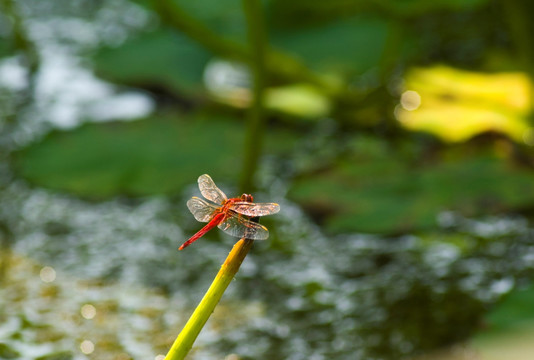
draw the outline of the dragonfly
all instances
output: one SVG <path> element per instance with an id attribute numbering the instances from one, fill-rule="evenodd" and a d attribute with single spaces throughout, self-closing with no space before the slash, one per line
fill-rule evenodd
<path id="1" fill-rule="evenodd" d="M 244 194 L 239 197 L 233 198 L 229 198 L 217 187 L 212 179 L 209 175 L 205 174 L 198 178 L 199 189 L 203 197 L 209 201 L 196 197 L 192 197 L 187 203 L 188 208 L 198 222 L 207 222 L 207 224 L 189 239 L 180 246 L 179 250 L 182 250 L 201 237 L 216 226 L 223 231 L 232 236 L 254 240 L 264 240 L 268 238 L 269 232 L 266 227 L 249 219 L 252 218 L 274 214 L 280 211 L 280 205 L 276 203 L 254 203 L 252 194 Z"/>

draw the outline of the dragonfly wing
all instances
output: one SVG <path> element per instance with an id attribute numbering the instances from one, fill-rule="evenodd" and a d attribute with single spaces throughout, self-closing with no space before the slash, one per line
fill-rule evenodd
<path id="1" fill-rule="evenodd" d="M 209 203 L 204 200 L 197 197 L 193 197 L 187 202 L 187 206 L 197 221 L 202 222 L 207 222 L 211 220 L 215 213 L 218 207 L 214 205 Z"/>
<path id="2" fill-rule="evenodd" d="M 268 229 L 264 226 L 258 223 L 251 221 L 244 217 L 235 213 L 217 226 L 222 230 L 228 234 L 235 237 L 242 238 L 247 238 L 253 240 L 264 240 L 268 238 L 269 234 Z"/>
<path id="3" fill-rule="evenodd" d="M 217 187 L 212 179 L 209 175 L 205 174 L 199 177 L 198 180 L 199 188 L 202 195 L 207 199 L 217 204 L 223 204 L 227 199 L 226 195 Z"/>
<path id="4" fill-rule="evenodd" d="M 275 203 L 259 203 L 241 202 L 237 202 L 231 205 L 231 209 L 236 212 L 250 217 L 255 217 L 269 215 L 279 212 L 280 208 L 279 204 Z"/>

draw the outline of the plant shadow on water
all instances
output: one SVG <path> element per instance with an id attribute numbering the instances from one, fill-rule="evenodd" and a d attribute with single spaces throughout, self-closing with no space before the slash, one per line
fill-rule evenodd
<path id="1" fill-rule="evenodd" d="M 534 242 L 526 222 L 519 218 L 490 218 L 483 221 L 468 220 L 452 213 L 441 214 L 442 232 L 430 238 L 411 236 L 384 238 L 367 235 L 347 235 L 327 238 L 306 218 L 298 207 L 282 199 L 283 210 L 274 222 L 275 233 L 271 242 L 257 242 L 208 326 L 199 336 L 192 358 L 217 358 L 217 354 L 237 353 L 243 359 L 375 358 L 379 359 L 400 358 L 416 351 L 431 349 L 461 341 L 474 332 L 488 306 L 522 282 L 534 271 Z M 0 331 L 12 351 L 29 354 L 80 354 L 77 348 L 84 340 L 92 341 L 95 354 L 143 358 L 164 354 L 190 307 L 198 301 L 231 245 L 228 241 L 203 240 L 183 253 L 174 252 L 184 236 L 175 221 L 183 222 L 178 207 L 165 198 L 149 198 L 128 203 L 118 200 L 95 204 L 14 183 L 3 193 L 2 210 L 21 208 L 20 214 L 12 213 L 16 255 L 1 292 L 3 321 Z M 20 253 L 55 269 L 57 279 L 48 280 L 41 267 L 22 257 Z M 84 317 L 83 307 L 88 304 L 94 306 L 97 317 Z M 283 242 L 287 238 L 295 239 L 292 243 Z"/>

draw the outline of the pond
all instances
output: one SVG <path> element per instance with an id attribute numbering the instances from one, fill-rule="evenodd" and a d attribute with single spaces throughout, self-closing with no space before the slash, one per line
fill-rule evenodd
<path id="1" fill-rule="evenodd" d="M 244 359 L 398 358 L 418 350 L 431 349 L 464 339 L 475 331 L 488 306 L 530 277 L 534 268 L 534 242 L 531 229 L 522 218 L 494 218 L 471 220 L 452 213 L 441 214 L 442 231 L 429 238 L 414 235 L 391 238 L 355 234 L 326 237 L 296 205 L 281 198 L 282 211 L 271 224 L 273 235 L 270 241 L 256 244 L 195 346 L 192 358 L 219 358 L 233 353 Z M 231 238 L 215 234 L 178 253 L 177 247 L 195 227 L 184 215 L 183 204 L 159 197 L 134 201 L 120 200 L 92 203 L 14 182 L 2 193 L 2 210 L 13 222 L 15 242 L 12 255 L 4 255 L 4 261 L 9 261 L 2 285 L 2 327 L 5 354 L 19 354 L 11 358 L 84 358 L 83 351 L 99 358 L 155 358 L 166 350 L 209 284 L 232 244 Z M 89 351 L 82 346 L 85 340 L 93 344 Z"/>
<path id="2" fill-rule="evenodd" d="M 287 5 L 275 0 L 268 5 L 272 42 L 281 51 L 295 51 L 295 58 L 278 53 L 271 59 L 276 66 L 265 99 L 268 122 L 261 140 L 264 146 L 254 181 L 256 201 L 280 203 L 281 213 L 261 219 L 272 234 L 267 241 L 257 241 L 191 351 L 188 359 L 313 359 L 405 359 L 463 342 L 486 327 L 486 314 L 507 295 L 530 286 L 534 273 L 534 232 L 530 216 L 534 193 L 534 176 L 530 167 L 532 127 L 526 122 L 528 75 L 483 75 L 442 67 L 414 70 L 404 79 L 380 53 L 397 54 L 388 31 L 408 26 L 414 19 L 392 1 L 366 18 L 355 2 L 345 18 L 345 5 L 335 2 L 326 12 L 315 2 Z M 208 172 L 227 194 L 236 194 L 246 132 L 244 110 L 250 103 L 251 76 L 237 45 L 228 60 L 212 54 L 193 40 L 201 27 L 190 21 L 193 37 L 170 29 L 173 22 L 143 2 L 113 1 L 89 2 L 23 1 L 0 17 L 0 231 L 0 359 L 68 360 L 73 359 L 162 359 L 208 287 L 236 240 L 215 229 L 180 253 L 177 248 L 201 227 L 186 208 L 187 199 L 198 194 L 196 177 Z M 183 8 L 234 42 L 245 41 L 245 19 L 232 1 L 217 3 L 202 1 L 196 6 L 182 2 Z M 453 12 L 445 2 L 430 6 L 412 23 L 427 30 L 443 16 L 461 25 L 478 16 L 491 17 L 482 0 L 479 7 L 459 1 Z M 462 114 L 475 105 L 477 114 L 489 107 L 500 120 L 507 115 L 515 121 L 460 126 L 441 114 L 452 107 Z M 462 42 L 446 31 L 439 33 L 461 44 L 448 61 L 474 54 L 486 40 L 474 36 Z M 18 34 L 29 41 L 23 48 L 9 49 L 9 34 Z M 426 135 L 408 133 L 426 128 L 448 144 Z M 428 61 L 439 51 L 430 48 L 417 55 Z M 455 88 L 439 88 L 445 80 L 454 79 Z M 515 317 L 533 314 L 527 305 Z M 518 96 L 502 99 L 513 88 Z M 292 18 L 303 22 L 291 28 Z M 417 40 L 431 42 L 431 34 Z"/>

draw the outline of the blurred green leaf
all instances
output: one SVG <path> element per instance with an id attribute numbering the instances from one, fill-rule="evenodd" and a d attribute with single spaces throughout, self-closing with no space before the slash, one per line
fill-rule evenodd
<path id="1" fill-rule="evenodd" d="M 360 149 L 350 157 L 341 161 L 331 169 L 309 178 L 303 178 L 296 181 L 289 193 L 290 197 L 300 203 L 332 232 L 349 232 L 394 233 L 435 228 L 437 215 L 443 210 L 456 210 L 468 216 L 472 216 L 498 212 L 517 208 L 531 204 L 534 199 L 534 173 L 514 166 L 489 152 L 480 151 L 475 154 L 465 154 L 460 158 L 442 160 L 438 162 L 420 167 L 411 166 L 385 148 L 381 149 L 371 145 L 372 151 Z"/>
<path id="2" fill-rule="evenodd" d="M 315 70 L 323 71 L 337 75 L 343 75 L 364 72 L 378 63 L 382 53 L 387 33 L 388 24 L 384 19 L 364 17 L 358 17 L 338 21 L 313 27 L 272 31 L 271 41 L 273 45 L 289 53 L 300 57 L 302 61 Z"/>
<path id="3" fill-rule="evenodd" d="M 129 85 L 153 88 L 163 88 L 175 94 L 193 94 L 198 93 L 203 89 L 202 80 L 204 68 L 211 56 L 208 52 L 184 35 L 175 32 L 159 30 L 154 32 L 144 33 L 130 40 L 116 48 L 102 48 L 93 58 L 96 72 L 101 76 L 112 81 Z"/>
<path id="4" fill-rule="evenodd" d="M 210 122 L 208 127 L 206 119 L 175 119 L 170 118 L 154 118 L 128 123 L 88 124 L 70 132 L 55 131 L 42 141 L 23 150 L 16 158 L 16 165 L 21 175 L 36 184 L 53 189 L 65 190 L 79 195 L 91 197 L 105 197 L 123 193 L 131 195 L 144 195 L 154 193 L 171 193 L 179 190 L 202 173 L 209 173 L 215 176 L 232 176 L 228 169 L 239 168 L 239 124 L 219 121 Z"/>
<path id="5" fill-rule="evenodd" d="M 241 0 L 220 0 L 216 1 L 208 0 L 198 0 L 194 1 L 184 0 L 173 0 L 190 15 L 197 19 L 222 36 L 227 38 L 245 43 L 247 35 L 246 30 L 246 24 Z"/>
<path id="6" fill-rule="evenodd" d="M 486 4 L 490 0 L 438 0 L 434 1 L 418 0 L 333 0 L 329 1 L 313 0 L 295 0 L 291 1 L 277 0 L 271 0 L 270 5 L 272 21 L 288 26 L 292 27 L 319 23 L 329 21 L 336 21 L 347 16 L 365 13 L 368 15 L 375 15 L 379 14 L 388 17 L 398 17 L 396 16 L 409 17 L 417 16 L 435 11 L 448 10 L 458 11 L 467 10 Z"/>
<path id="7" fill-rule="evenodd" d="M 493 307 L 484 318 L 484 327 L 482 327 L 470 342 L 474 352 L 478 354 L 483 358 L 488 358 L 518 360 L 529 359 L 534 351 L 533 341 L 534 337 L 534 314 L 532 310 L 532 300 L 534 296 L 534 286 L 530 286 L 514 290 L 505 296 L 502 302 Z M 505 283 L 510 281 L 514 281 L 510 278 L 499 280 Z"/>
<path id="8" fill-rule="evenodd" d="M 530 285 L 529 287 L 515 290 L 506 296 L 503 301 L 494 308 L 486 317 L 489 327 L 488 329 L 489 333 L 495 334 L 513 328 L 521 327 L 523 325 L 534 326 L 534 314 L 532 304 L 534 297 L 534 285 Z"/>
<path id="9" fill-rule="evenodd" d="M 406 15 L 419 14 L 426 12 L 440 10 L 453 10 L 457 11 L 468 10 L 474 7 L 482 5 L 489 2 L 489 0 L 439 0 L 435 1 L 417 0 L 404 0 L 400 1 L 396 0 L 391 0 L 387 1 L 375 1 L 375 3 L 380 3 L 382 7 L 388 9 L 394 13 Z"/>
<path id="10" fill-rule="evenodd" d="M 180 192 L 185 185 L 193 183 L 200 174 L 208 173 L 221 182 L 227 180 L 236 181 L 241 171 L 243 145 L 242 144 L 243 125 L 238 119 L 203 116 L 160 117 L 131 122 L 120 122 L 101 124 L 86 124 L 72 131 L 54 131 L 41 141 L 18 152 L 15 157 L 15 166 L 19 174 L 34 184 L 91 198 L 101 198 L 122 194 L 137 196 Z M 291 147 L 292 135 L 281 131 L 270 131 L 266 140 L 266 150 L 285 151 Z"/>

